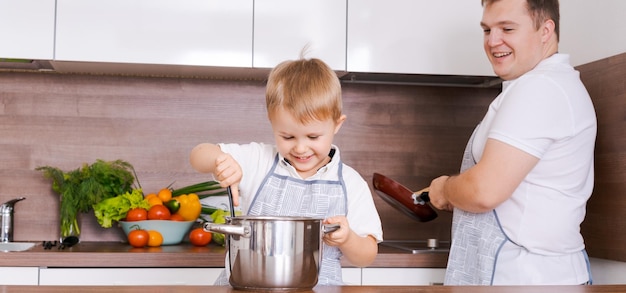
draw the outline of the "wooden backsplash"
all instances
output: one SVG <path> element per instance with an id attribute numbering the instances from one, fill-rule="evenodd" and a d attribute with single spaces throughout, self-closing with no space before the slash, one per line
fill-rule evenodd
<path id="1" fill-rule="evenodd" d="M 598 122 L 598 132 L 595 153 L 595 182 L 594 191 L 588 203 L 586 218 L 581 228 L 587 247 L 589 255 L 595 257 L 622 261 L 626 261 L 626 206 L 626 52 L 619 55 L 593 62 L 579 67 L 581 77 L 587 88 L 593 100 Z"/>
<path id="2" fill-rule="evenodd" d="M 50 191 L 50 182 L 34 169 L 38 166 L 49 165 L 69 170 L 99 159 L 111 160 L 122 159 L 131 162 L 135 167 L 144 190 L 157 190 L 173 181 L 180 185 L 198 182 L 208 178 L 193 171 L 188 162 L 189 151 L 197 144 L 205 141 L 246 143 L 252 141 L 272 143 L 271 131 L 264 108 L 264 81 L 240 81 L 151 77 L 81 75 L 23 72 L 0 72 L 0 203 L 22 195 L 28 198 L 16 204 L 14 240 L 52 240 L 58 237 L 58 197 Z M 425 187 L 435 176 L 458 172 L 462 151 L 474 126 L 483 116 L 489 103 L 500 89 L 489 89 L 345 84 L 344 89 L 344 110 L 348 117 L 335 142 L 341 149 L 343 160 L 357 170 L 369 182 L 374 171 L 387 175 L 414 189 Z M 626 53 L 580 67 L 582 77 L 592 96 L 598 116 L 599 127 L 596 154 L 596 185 L 582 229 L 591 256 L 626 261 L 626 221 L 621 215 L 626 209 L 626 153 L 624 130 L 626 126 Z M 449 241 L 451 214 L 440 211 L 440 217 L 432 222 L 419 223 L 398 212 L 374 194 L 374 198 L 380 214 L 386 239 L 417 239 L 436 238 Z M 84 214 L 82 220 L 82 241 L 107 241 L 124 239 L 121 229 L 100 229 L 92 214 Z"/>
<path id="3" fill-rule="evenodd" d="M 252 141 L 274 143 L 264 104 L 264 81 L 237 81 L 148 77 L 78 75 L 47 73 L 1 72 L 0 77 L 0 138 L 0 202 L 24 195 L 27 199 L 15 205 L 15 240 L 51 240 L 58 237 L 58 197 L 50 189 L 50 183 L 34 168 L 48 164 L 68 171 L 99 159 L 109 160 L 122 159 L 134 164 L 144 191 L 155 191 L 175 181 L 177 186 L 209 179 L 193 171 L 188 162 L 189 151 L 197 144 L 203 142 L 229 142 L 246 143 Z M 488 104 L 497 93 L 498 89 L 482 89 L 373 85 L 344 85 L 344 109 L 348 118 L 335 141 L 342 151 L 342 159 L 357 170 L 369 182 L 373 173 L 378 172 L 393 177 L 413 189 L 425 188 L 434 176 L 458 172 L 463 147 L 474 126 L 482 117 Z M 385 239 L 419 239 L 436 238 L 449 241 L 450 213 L 442 212 L 436 221 L 419 223 L 398 212 L 374 194 L 374 198 L 383 222 Z M 82 241 L 118 240 L 124 237 L 120 229 L 105 229 L 98 227 L 93 213 L 82 215 Z"/>

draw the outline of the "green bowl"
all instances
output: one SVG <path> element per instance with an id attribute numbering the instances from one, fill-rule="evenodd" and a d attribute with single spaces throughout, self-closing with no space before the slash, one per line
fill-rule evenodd
<path id="1" fill-rule="evenodd" d="M 181 221 L 159 220 L 145 220 L 141 221 L 118 221 L 126 236 L 131 231 L 137 229 L 136 224 L 140 229 L 147 230 L 155 230 L 160 232 L 163 237 L 163 241 L 162 245 L 173 245 L 181 243 L 184 238 L 188 233 L 195 222 L 196 221 Z"/>

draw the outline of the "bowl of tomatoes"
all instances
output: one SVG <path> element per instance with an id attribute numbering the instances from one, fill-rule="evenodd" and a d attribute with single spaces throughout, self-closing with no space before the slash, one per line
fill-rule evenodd
<path id="1" fill-rule="evenodd" d="M 184 238 L 189 232 L 195 222 L 196 221 L 185 221 L 163 220 L 142 220 L 138 221 L 119 221 L 121 228 L 128 237 L 129 233 L 134 230 L 158 231 L 162 237 L 162 241 L 161 245 L 173 245 L 181 243 Z"/>

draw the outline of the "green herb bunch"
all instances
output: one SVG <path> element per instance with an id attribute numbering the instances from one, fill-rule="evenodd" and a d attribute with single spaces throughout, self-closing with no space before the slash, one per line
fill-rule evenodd
<path id="1" fill-rule="evenodd" d="M 43 166 L 35 169 L 39 171 L 43 171 L 44 176 L 52 180 L 52 190 L 60 196 L 61 239 L 71 235 L 80 235 L 80 230 L 77 219 L 78 213 L 85 213 L 91 211 L 93 205 L 112 197 L 132 191 L 132 187 L 135 180 L 135 174 L 133 166 L 129 163 L 122 160 L 110 161 L 98 160 L 90 165 L 85 163 L 82 167 L 68 172 L 65 172 L 55 167 Z"/>

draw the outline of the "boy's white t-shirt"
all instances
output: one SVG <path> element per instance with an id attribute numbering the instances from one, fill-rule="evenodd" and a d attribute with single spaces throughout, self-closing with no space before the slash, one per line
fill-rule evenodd
<path id="1" fill-rule="evenodd" d="M 242 168 L 243 176 L 239 185 L 240 207 L 241 211 L 246 214 L 257 191 L 273 164 L 277 153 L 275 146 L 267 144 L 253 142 L 248 144 L 219 144 L 221 150 L 232 155 Z M 366 181 L 352 168 L 343 163 L 343 179 L 346 186 L 347 196 L 347 219 L 351 229 L 359 236 L 373 235 L 378 242 L 382 242 L 383 238 L 382 226 L 379 215 L 374 204 L 372 193 Z M 338 180 L 338 164 L 340 160 L 340 151 L 334 144 L 335 153 L 331 161 L 323 167 L 313 176 L 303 180 Z M 301 179 L 295 169 L 285 161 L 283 157 L 279 155 L 279 161 L 274 172 L 279 174 Z"/>

